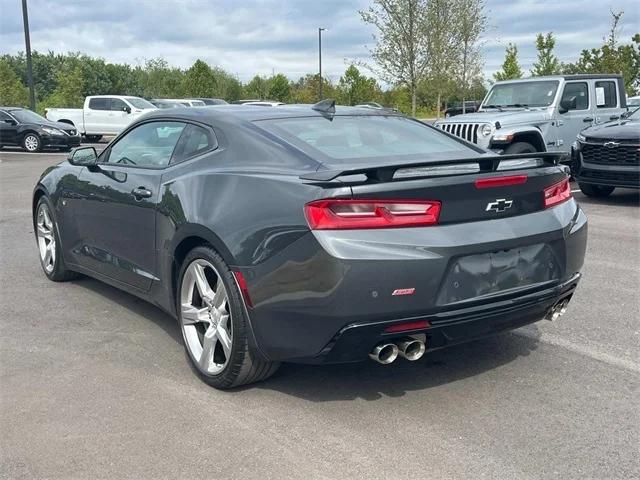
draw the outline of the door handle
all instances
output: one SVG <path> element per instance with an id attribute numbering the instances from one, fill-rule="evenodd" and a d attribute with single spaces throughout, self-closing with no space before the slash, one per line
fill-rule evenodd
<path id="1" fill-rule="evenodd" d="M 613 115 L 608 118 L 611 120 L 616 120 L 620 119 L 620 116 L 616 115 Z"/>
<path id="2" fill-rule="evenodd" d="M 585 117 L 587 118 L 583 118 L 583 122 L 586 123 L 592 122 L 595 120 L 591 117 Z"/>
<path id="3" fill-rule="evenodd" d="M 150 198 L 152 195 L 152 191 L 148 189 L 145 187 L 141 186 L 132 190 L 132 195 L 138 200 L 145 198 Z"/>

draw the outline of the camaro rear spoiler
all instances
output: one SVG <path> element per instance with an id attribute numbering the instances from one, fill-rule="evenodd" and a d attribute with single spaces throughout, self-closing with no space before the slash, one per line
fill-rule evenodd
<path id="1" fill-rule="evenodd" d="M 365 174 L 370 181 L 381 181 L 385 182 L 393 180 L 394 175 L 398 170 L 431 167 L 453 166 L 461 164 L 478 164 L 480 173 L 496 172 L 501 162 L 528 159 L 534 160 L 538 159 L 542 161 L 544 166 L 552 166 L 557 165 L 564 155 L 563 153 L 547 152 L 532 153 L 504 155 L 492 155 L 464 158 L 424 161 L 401 164 L 370 166 L 358 166 L 349 168 L 330 170 L 321 170 L 300 175 L 299 179 L 313 183 L 325 183 L 333 181 L 342 176 Z"/>

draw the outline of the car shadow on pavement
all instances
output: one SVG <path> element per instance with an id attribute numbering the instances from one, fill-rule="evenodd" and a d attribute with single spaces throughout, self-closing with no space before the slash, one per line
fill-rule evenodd
<path id="1" fill-rule="evenodd" d="M 251 385 L 244 388 L 259 388 L 272 390 L 314 402 L 323 402 L 362 399 L 372 401 L 387 397 L 401 397 L 410 391 L 425 390 L 483 374 L 529 354 L 538 347 L 537 339 L 506 333 L 501 335 L 428 353 L 420 361 L 410 362 L 400 358 L 394 364 L 383 366 L 368 360 L 360 363 L 322 366 L 312 365 L 283 364 L 275 376 L 259 384 Z M 528 329 L 536 337 L 538 332 L 537 327 L 533 326 Z"/>
<path id="2" fill-rule="evenodd" d="M 117 305 L 131 311 L 131 312 L 152 322 L 163 329 L 173 340 L 182 345 L 181 333 L 176 320 L 171 316 L 159 308 L 135 296 L 104 283 L 89 277 L 84 276 L 72 282 L 75 284 L 92 292 L 100 295 Z"/>
<path id="3" fill-rule="evenodd" d="M 369 360 L 351 364 L 321 365 L 283 364 L 273 377 L 262 382 L 238 388 L 235 392 L 256 388 L 276 391 L 314 402 L 324 402 L 360 399 L 373 401 L 386 397 L 401 397 L 410 391 L 426 390 L 486 373 L 528 355 L 537 348 L 537 327 L 533 325 L 528 328 L 529 335 L 525 337 L 508 333 L 428 353 L 420 361 L 410 362 L 400 358 L 391 365 L 382 366 Z M 170 338 L 182 346 L 182 339 L 177 323 L 173 317 L 148 302 L 89 277 L 83 277 L 73 282 L 77 285 L 103 297 L 162 328 Z"/>
<path id="4" fill-rule="evenodd" d="M 582 204 L 605 205 L 627 207 L 636 207 L 640 205 L 640 191 L 629 189 L 616 189 L 610 196 L 599 198 L 589 197 L 580 193 L 576 194 L 576 200 Z"/>

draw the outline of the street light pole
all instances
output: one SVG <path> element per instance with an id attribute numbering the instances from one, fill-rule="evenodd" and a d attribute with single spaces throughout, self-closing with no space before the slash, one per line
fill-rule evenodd
<path id="1" fill-rule="evenodd" d="M 319 59 L 319 101 L 321 101 L 323 97 L 322 90 L 322 85 L 323 81 L 322 76 L 322 31 L 327 30 L 324 28 L 320 28 L 319 26 L 318 31 L 318 37 Z"/>
<path id="2" fill-rule="evenodd" d="M 36 108 L 32 66 L 31 50 L 28 18 L 27 5 L 27 0 L 22 0 L 22 5 L 24 29 L 26 50 L 27 70 L 27 78 L 29 89 L 29 95 L 30 109 L 34 112 Z"/>

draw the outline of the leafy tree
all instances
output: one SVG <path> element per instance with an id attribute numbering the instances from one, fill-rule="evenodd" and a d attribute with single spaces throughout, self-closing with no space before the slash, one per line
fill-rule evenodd
<path id="1" fill-rule="evenodd" d="M 484 10 L 484 0 L 457 0 L 454 4 L 454 23 L 456 30 L 457 48 L 453 51 L 458 53 L 458 58 L 454 68 L 454 75 L 462 102 L 464 112 L 464 102 L 471 93 L 472 85 L 482 84 L 484 64 L 479 45 L 480 38 L 487 28 L 487 17 Z"/>
<path id="2" fill-rule="evenodd" d="M 554 75 L 560 73 L 561 67 L 560 62 L 553 52 L 556 41 L 552 32 L 548 32 L 546 36 L 541 33 L 537 34 L 536 39 L 536 48 L 538 53 L 537 60 L 533 65 L 531 73 L 534 76 Z"/>
<path id="3" fill-rule="evenodd" d="M 372 101 L 377 101 L 381 98 L 379 86 L 374 78 L 369 78 L 361 74 L 356 65 L 350 65 L 340 79 L 338 85 L 339 95 L 338 99 L 340 104 L 354 105 Z"/>
<path id="4" fill-rule="evenodd" d="M 246 98 L 251 99 L 266 99 L 268 95 L 269 89 L 269 84 L 267 80 L 259 75 L 255 75 L 249 83 L 245 86 L 244 90 L 244 94 Z"/>
<path id="5" fill-rule="evenodd" d="M 0 105 L 15 106 L 23 106 L 28 104 L 28 92 L 26 87 L 24 86 L 19 77 L 12 68 L 10 64 L 3 57 L 0 61 Z"/>
<path id="6" fill-rule="evenodd" d="M 615 73 L 623 75 L 626 89 L 628 95 L 640 94 L 640 33 L 636 33 L 632 38 L 632 44 L 619 44 L 618 37 L 619 23 L 624 12 L 611 12 L 612 22 L 608 37 L 604 39 L 604 43 L 601 47 L 582 51 L 579 59 L 574 63 L 561 65 L 563 73 L 599 73 L 608 74 Z"/>
<path id="7" fill-rule="evenodd" d="M 57 75 L 57 86 L 53 93 L 48 97 L 44 101 L 45 106 L 52 106 L 74 108 L 82 107 L 84 100 L 84 73 L 81 65 L 76 65 L 71 71 L 67 72 L 60 70 Z"/>
<path id="8" fill-rule="evenodd" d="M 378 33 L 373 35 L 376 45 L 370 52 L 377 66 L 374 70 L 380 78 L 391 84 L 399 86 L 406 86 L 409 90 L 411 98 L 411 112 L 415 116 L 418 85 L 420 81 L 426 74 L 428 69 L 429 43 L 429 24 L 427 16 L 427 0 L 374 0 L 373 5 L 367 10 L 359 12 L 363 21 L 375 27 Z"/>
<path id="9" fill-rule="evenodd" d="M 505 59 L 501 71 L 495 73 L 494 77 L 497 81 L 521 78 L 523 73 L 518 63 L 517 54 L 518 54 L 517 45 L 510 43 L 506 49 Z"/>
<path id="10" fill-rule="evenodd" d="M 308 74 L 305 76 L 300 78 L 292 87 L 292 101 L 295 103 L 313 104 L 317 102 L 319 86 L 319 74 Z M 323 77 L 323 96 L 326 98 L 330 98 L 334 99 L 339 98 L 339 94 L 338 90 L 329 78 Z"/>
<path id="11" fill-rule="evenodd" d="M 209 97 L 213 96 L 216 89 L 216 79 L 213 70 L 203 61 L 199 59 L 186 71 L 182 84 L 183 94 L 188 97 Z"/>
<path id="12" fill-rule="evenodd" d="M 289 102 L 291 98 L 291 86 L 289 81 L 285 75 L 281 74 L 277 74 L 269 79 L 269 90 L 268 95 L 270 99 L 283 102 Z"/>

